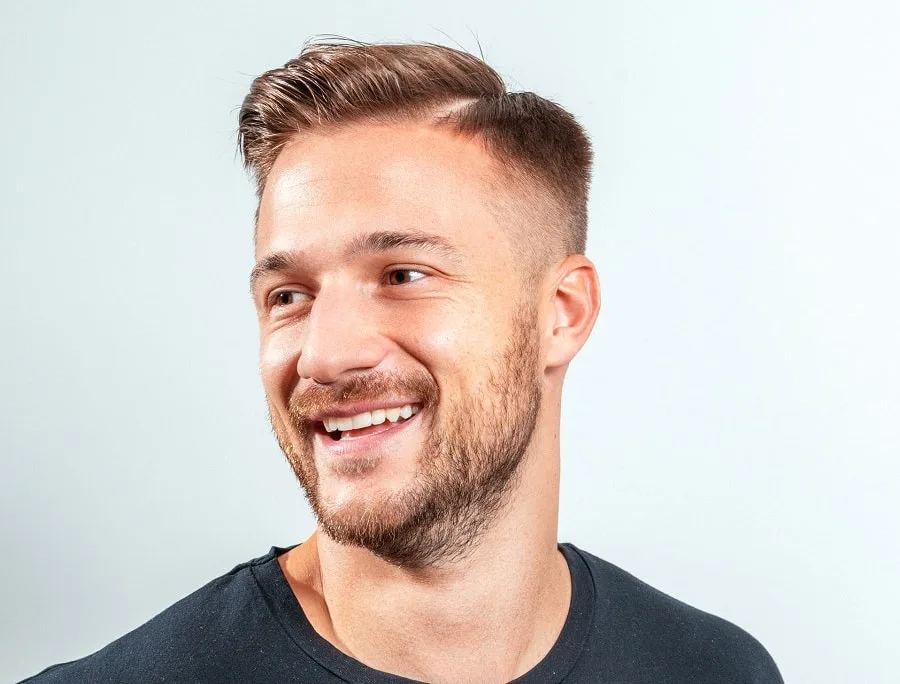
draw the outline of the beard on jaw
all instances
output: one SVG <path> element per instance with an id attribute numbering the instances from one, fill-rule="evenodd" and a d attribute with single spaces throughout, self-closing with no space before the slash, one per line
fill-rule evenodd
<path id="1" fill-rule="evenodd" d="M 359 546 L 399 567 L 420 568 L 460 559 L 470 549 L 517 486 L 521 464 L 535 428 L 542 397 L 538 363 L 537 312 L 533 305 L 524 305 L 516 313 L 508 345 L 485 371 L 484 381 L 475 394 L 461 398 L 461 406 L 444 406 L 445 418 L 440 422 L 432 408 L 437 407 L 439 391 L 434 379 L 423 369 L 404 374 L 364 373 L 333 387 L 314 384 L 289 399 L 290 425 L 288 429 L 269 400 L 270 421 L 279 444 L 300 483 L 323 532 L 338 543 Z M 426 438 L 417 459 L 415 478 L 409 485 L 387 496 L 330 507 L 321 500 L 313 443 L 315 425 L 307 417 L 344 402 L 378 398 L 385 396 L 413 397 L 420 404 Z M 332 473 L 357 477 L 377 467 L 381 457 L 347 459 L 331 467 Z"/>

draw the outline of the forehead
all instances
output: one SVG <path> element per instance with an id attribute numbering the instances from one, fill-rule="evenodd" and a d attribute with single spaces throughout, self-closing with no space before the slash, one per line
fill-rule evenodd
<path id="1" fill-rule="evenodd" d="M 467 251 L 480 252 L 486 245 L 508 240 L 498 223 L 492 195 L 496 190 L 494 162 L 477 140 L 467 139 L 426 124 L 411 123 L 399 125 L 355 125 L 323 133 L 305 134 L 288 145 L 279 155 L 271 170 L 261 199 L 257 232 L 257 254 L 300 246 L 309 248 L 334 246 L 366 231 L 411 229 L 439 234 Z"/>

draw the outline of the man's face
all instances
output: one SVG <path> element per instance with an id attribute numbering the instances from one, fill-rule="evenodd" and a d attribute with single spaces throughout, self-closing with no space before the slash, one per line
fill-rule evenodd
<path id="1" fill-rule="evenodd" d="M 512 234 L 501 227 L 487 200 L 492 163 L 479 144 L 421 124 L 398 126 L 356 126 L 303 137 L 281 152 L 268 178 L 260 207 L 253 293 L 261 328 L 261 369 L 273 429 L 312 506 L 323 531 L 338 542 L 361 546 L 399 566 L 421 567 L 462 555 L 513 489 L 539 413 L 542 393 L 541 353 L 535 296 L 524 292 Z"/>

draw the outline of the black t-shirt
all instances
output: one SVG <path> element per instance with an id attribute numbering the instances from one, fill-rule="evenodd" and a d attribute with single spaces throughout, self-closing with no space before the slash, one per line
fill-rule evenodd
<path id="1" fill-rule="evenodd" d="M 273 547 L 266 555 L 240 565 L 180 601 L 141 626 L 93 654 L 76 661 L 55 665 L 24 681 L 33 684 L 88 683 L 95 684 L 270 684 L 274 683 L 359 684 L 401 684 L 415 681 L 375 670 L 339 651 L 313 629 L 275 559 L 288 549 Z M 569 544 L 560 544 L 572 576 L 572 601 L 559 639 L 540 663 L 513 682 L 524 684 L 784 684 L 770 655 L 753 637 L 732 624 L 665 595 L 618 568 Z"/>

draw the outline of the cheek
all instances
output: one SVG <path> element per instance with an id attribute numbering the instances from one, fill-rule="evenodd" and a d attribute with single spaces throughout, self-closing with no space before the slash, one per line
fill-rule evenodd
<path id="1" fill-rule="evenodd" d="M 426 365 L 441 385 L 451 378 L 459 384 L 469 384 L 466 378 L 469 374 L 474 377 L 495 352 L 496 338 L 494 327 L 496 322 L 474 314 L 471 309 L 465 311 L 441 312 L 422 317 L 411 331 L 405 345 L 411 354 Z"/>
<path id="2" fill-rule="evenodd" d="M 280 398 L 290 396 L 293 386 L 298 381 L 297 367 L 299 346 L 292 341 L 292 337 L 284 331 L 280 331 L 260 337 L 260 369 L 263 386 L 268 396 L 280 403 Z"/>

